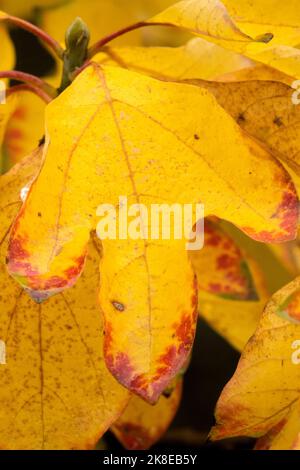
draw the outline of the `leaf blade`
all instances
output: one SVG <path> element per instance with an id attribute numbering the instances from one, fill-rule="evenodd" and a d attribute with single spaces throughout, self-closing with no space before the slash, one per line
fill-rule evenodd
<path id="1" fill-rule="evenodd" d="M 11 273 L 34 298 L 42 300 L 75 284 L 82 271 L 90 233 L 97 225 L 97 205 L 110 203 L 119 210 L 119 195 L 128 197 L 128 203 L 142 203 L 149 209 L 153 203 L 195 203 L 203 199 L 208 212 L 229 219 L 252 236 L 262 241 L 292 238 L 296 229 L 297 207 L 296 194 L 289 177 L 270 155 L 245 136 L 209 93 L 191 85 L 166 83 L 118 68 L 93 65 L 86 69 L 62 95 L 46 107 L 47 133 L 42 167 L 14 224 L 10 241 L 8 267 Z M 104 312 L 106 335 L 106 360 L 109 368 L 121 383 L 151 402 L 155 402 L 168 383 L 183 365 L 192 347 L 196 321 L 196 304 L 194 276 L 185 248 L 185 240 L 162 240 L 118 240 L 102 239 L 103 257 L 101 261 L 102 284 L 100 290 L 100 304 Z M 225 130 L 218 140 L 215 136 L 216 125 Z M 244 157 L 237 164 L 231 148 Z M 291 196 L 289 206 L 282 206 L 287 194 Z M 150 229 L 150 220 L 143 220 L 143 229 Z M 237 171 L 228 172 L 229 161 Z M 165 329 L 165 335 L 153 335 L 161 329 Z M 256 174 L 255 180 L 249 177 L 250 169 Z M 46 196 L 48 203 L 46 209 L 42 202 Z M 54 181 L 50 192 L 48 181 Z M 189 117 L 183 113 L 189 108 Z M 165 279 L 161 283 L 160 272 Z M 181 122 L 175 117 L 182 116 Z"/>

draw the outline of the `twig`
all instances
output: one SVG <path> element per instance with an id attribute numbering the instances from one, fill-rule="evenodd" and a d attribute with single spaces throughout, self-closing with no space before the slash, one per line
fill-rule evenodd
<path id="1" fill-rule="evenodd" d="M 21 85 L 16 85 L 11 87 L 7 90 L 6 95 L 9 96 L 17 92 L 23 91 L 27 91 L 31 92 L 35 94 L 43 100 L 47 104 L 52 101 L 53 98 L 47 94 L 44 90 L 35 87 L 28 84 L 19 84 Z"/>
<path id="2" fill-rule="evenodd" d="M 90 59 L 91 58 L 100 51 L 103 47 L 114 39 L 127 33 L 132 31 L 143 27 L 154 26 L 172 26 L 171 24 L 155 22 L 147 22 L 141 21 L 128 26 L 117 31 L 101 39 L 89 48 L 88 51 L 87 57 Z"/>
<path id="3" fill-rule="evenodd" d="M 0 21 L 6 21 L 33 34 L 39 38 L 49 46 L 56 54 L 62 60 L 64 51 L 58 42 L 44 31 L 31 23 L 24 20 L 20 18 L 6 14 L 0 14 Z"/>
<path id="4" fill-rule="evenodd" d="M 0 78 L 7 78 L 16 80 L 25 83 L 43 91 L 52 98 L 54 98 L 58 95 L 56 89 L 46 82 L 36 76 L 19 71 L 0 71 Z"/>

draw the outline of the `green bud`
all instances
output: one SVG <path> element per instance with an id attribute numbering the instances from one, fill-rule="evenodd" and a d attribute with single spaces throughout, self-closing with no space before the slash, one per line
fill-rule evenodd
<path id="1" fill-rule="evenodd" d="M 65 35 L 65 40 L 67 49 L 72 50 L 77 49 L 86 50 L 89 42 L 90 34 L 87 26 L 81 18 L 77 17 L 68 28 Z"/>
<path id="2" fill-rule="evenodd" d="M 86 59 L 88 47 L 90 36 L 89 30 L 87 26 L 80 17 L 77 17 L 72 23 L 67 30 L 65 35 L 66 49 L 64 52 L 63 60 L 64 60 L 62 81 L 58 91 L 61 92 L 71 83 L 72 75 L 76 69 L 80 68 L 84 63 Z"/>

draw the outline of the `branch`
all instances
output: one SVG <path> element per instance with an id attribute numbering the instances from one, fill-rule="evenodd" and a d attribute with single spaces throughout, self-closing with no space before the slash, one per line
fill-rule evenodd
<path id="1" fill-rule="evenodd" d="M 35 94 L 43 100 L 47 104 L 52 101 L 53 98 L 46 93 L 46 92 L 39 88 L 26 84 L 19 84 L 21 85 L 16 85 L 9 88 L 6 93 L 7 96 L 11 95 L 17 92 L 23 91 L 27 91 L 31 92 Z"/>
<path id="2" fill-rule="evenodd" d="M 88 51 L 87 55 L 88 59 L 92 58 L 96 53 L 100 52 L 103 47 L 114 39 L 127 33 L 132 31 L 143 27 L 154 26 L 172 26 L 171 24 L 154 22 L 146 22 L 142 21 L 119 30 L 101 39 L 89 48 Z"/>
<path id="3" fill-rule="evenodd" d="M 36 26 L 31 23 L 24 20 L 23 19 L 0 12 L 0 21 L 6 21 L 29 32 L 33 34 L 43 41 L 51 48 L 60 59 L 62 59 L 64 51 L 60 45 L 58 41 L 57 41 L 45 32 Z"/>
<path id="4" fill-rule="evenodd" d="M 18 71 L 0 71 L 0 78 L 6 78 L 16 80 L 27 84 L 46 93 L 49 97 L 54 98 L 58 95 L 56 89 L 46 82 L 39 78 L 33 75 Z"/>

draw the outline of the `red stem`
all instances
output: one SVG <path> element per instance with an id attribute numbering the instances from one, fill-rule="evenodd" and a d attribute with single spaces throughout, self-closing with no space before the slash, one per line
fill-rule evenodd
<path id="1" fill-rule="evenodd" d="M 119 30 L 101 39 L 90 47 L 88 50 L 88 54 L 87 55 L 88 59 L 92 58 L 95 54 L 99 52 L 106 44 L 110 42 L 114 39 L 127 33 L 132 31 L 143 27 L 154 26 L 173 26 L 170 24 L 151 22 L 147 22 L 141 21 Z"/>
<path id="2" fill-rule="evenodd" d="M 9 22 L 16 26 L 17 26 L 33 34 L 39 38 L 49 46 L 57 55 L 62 60 L 64 51 L 60 45 L 58 41 L 57 41 L 45 32 L 33 24 L 22 19 L 11 15 L 7 15 L 0 18 L 0 20 Z"/>
<path id="3" fill-rule="evenodd" d="M 48 95 L 53 98 L 57 97 L 57 92 L 54 87 L 53 87 L 49 84 L 41 79 L 33 75 L 18 71 L 0 71 L 0 79 L 3 78 L 7 78 L 16 80 L 25 83 L 43 91 Z"/>
<path id="4" fill-rule="evenodd" d="M 47 104 L 52 101 L 53 98 L 46 93 L 46 92 L 39 88 L 26 84 L 19 84 L 21 85 L 16 85 L 9 88 L 6 93 L 7 96 L 11 95 L 14 93 L 21 91 L 27 91 L 31 92 L 35 94 L 43 100 Z"/>

